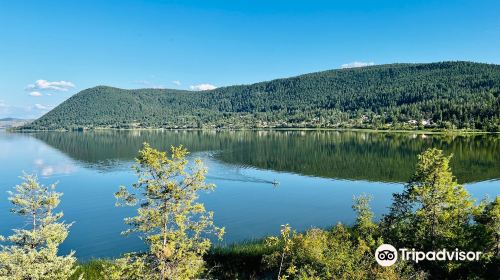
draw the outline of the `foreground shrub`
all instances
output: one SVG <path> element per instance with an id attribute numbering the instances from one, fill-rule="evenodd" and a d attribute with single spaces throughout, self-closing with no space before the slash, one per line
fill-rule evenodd
<path id="1" fill-rule="evenodd" d="M 277 267 L 277 279 L 415 279 L 425 279 L 424 273 L 415 271 L 412 266 L 404 262 L 400 262 L 390 267 L 381 267 L 375 260 L 374 253 L 377 247 L 383 243 L 383 239 L 374 235 L 379 227 L 372 220 L 373 215 L 368 204 L 371 197 L 361 196 L 354 198 L 355 202 L 353 208 L 357 214 L 356 224 L 350 229 L 340 223 L 331 230 L 311 229 L 303 233 L 297 233 L 291 229 L 289 225 L 282 226 L 280 237 L 270 237 L 267 241 L 268 245 L 279 249 L 264 257 L 265 263 L 271 267 Z"/>
<path id="2" fill-rule="evenodd" d="M 401 262 L 391 267 L 382 267 L 377 264 L 373 255 L 374 251 L 364 242 L 355 241 L 345 226 L 339 224 L 331 230 L 311 229 L 304 233 L 297 233 L 293 232 L 287 237 L 288 226 L 283 227 L 281 232 L 286 234 L 280 238 L 270 238 L 268 242 L 273 246 L 279 245 L 280 250 L 265 256 L 264 260 L 270 267 L 278 267 L 278 279 L 411 279 L 424 279 L 424 274 L 415 272 L 411 266 L 405 263 Z"/>

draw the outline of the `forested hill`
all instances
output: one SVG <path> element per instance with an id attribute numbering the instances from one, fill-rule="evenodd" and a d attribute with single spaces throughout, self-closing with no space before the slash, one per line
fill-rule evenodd
<path id="1" fill-rule="evenodd" d="M 406 128 L 463 128 L 496 131 L 500 131 L 500 65 L 465 62 L 442 62 L 426 64 L 395 64 L 325 71 L 253 84 L 223 87 L 208 91 L 184 91 L 165 89 L 145 89 L 129 90 L 100 86 L 84 90 L 73 96 L 37 120 L 22 128 L 39 130 L 110 128 L 191 128 L 290 127 L 347 127 L 397 129 Z"/>

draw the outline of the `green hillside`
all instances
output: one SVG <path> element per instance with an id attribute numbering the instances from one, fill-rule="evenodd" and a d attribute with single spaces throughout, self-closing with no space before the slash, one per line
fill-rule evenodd
<path id="1" fill-rule="evenodd" d="M 42 117 L 22 128 L 40 130 L 110 128 L 189 128 L 212 127 L 222 128 L 261 127 L 341 127 L 403 129 L 430 128 L 461 128 L 494 131 L 500 131 L 500 65 L 465 62 L 443 62 L 426 64 L 394 64 L 348 69 L 332 70 L 253 84 L 224 87 L 209 91 L 194 92 L 165 89 L 145 89 L 129 90 L 100 86 L 84 90 L 73 96 Z"/>

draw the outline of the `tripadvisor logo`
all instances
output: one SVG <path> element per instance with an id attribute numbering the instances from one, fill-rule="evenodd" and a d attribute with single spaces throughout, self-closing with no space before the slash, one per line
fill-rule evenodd
<path id="1" fill-rule="evenodd" d="M 396 249 L 396 248 L 389 244 L 381 244 L 377 249 L 375 253 L 375 258 L 378 264 L 382 266 L 390 266 L 394 264 L 397 261 L 398 257 L 398 253 Z"/>
<path id="2" fill-rule="evenodd" d="M 398 250 L 393 246 L 389 244 L 381 244 L 377 249 L 375 253 L 375 258 L 378 264 L 382 266 L 390 266 L 397 262 L 398 256 L 405 261 L 413 261 L 417 263 L 424 260 L 431 261 L 478 261 L 482 252 L 474 252 L 470 251 L 468 252 L 457 249 L 451 251 L 444 249 L 437 251 L 431 251 L 425 252 L 412 249 L 401 248 Z"/>

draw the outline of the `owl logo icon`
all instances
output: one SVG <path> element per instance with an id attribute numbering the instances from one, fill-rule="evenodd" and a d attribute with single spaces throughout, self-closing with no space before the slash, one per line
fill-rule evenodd
<path id="1" fill-rule="evenodd" d="M 375 253 L 375 258 L 378 264 L 385 267 L 393 265 L 397 260 L 398 256 L 397 249 L 391 245 L 389 244 L 381 244 L 377 249 Z"/>

